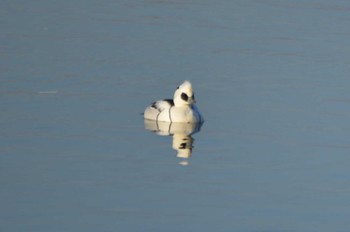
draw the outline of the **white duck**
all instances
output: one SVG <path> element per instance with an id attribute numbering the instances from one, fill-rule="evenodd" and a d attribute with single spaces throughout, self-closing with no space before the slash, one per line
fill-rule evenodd
<path id="1" fill-rule="evenodd" d="M 195 100 L 193 91 L 191 83 L 188 81 L 184 81 L 175 91 L 173 99 L 166 99 L 157 101 L 152 104 L 145 109 L 144 116 L 145 119 L 158 121 L 165 122 L 171 122 L 194 123 L 200 123 L 205 122 L 203 118 L 195 104 Z"/>

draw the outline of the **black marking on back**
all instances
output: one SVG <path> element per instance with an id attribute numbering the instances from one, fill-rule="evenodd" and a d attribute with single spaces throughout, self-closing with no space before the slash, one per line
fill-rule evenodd
<path id="1" fill-rule="evenodd" d="M 156 104 L 156 102 L 153 102 L 151 106 L 152 107 L 157 109 Z"/>
<path id="2" fill-rule="evenodd" d="M 182 92 L 181 97 L 184 101 L 188 101 L 188 97 L 189 98 L 187 94 L 186 93 L 183 93 Z"/>
<path id="3" fill-rule="evenodd" d="M 171 105 L 169 106 L 174 106 L 174 102 L 173 99 L 165 99 L 163 100 L 167 102 Z"/>
<path id="4" fill-rule="evenodd" d="M 174 106 L 174 101 L 171 99 L 163 99 L 165 100 L 161 100 L 167 102 L 171 107 Z M 160 101 L 155 101 L 157 102 L 153 102 L 151 106 L 152 107 L 156 109 L 160 109 L 159 108 L 157 105 L 157 103 Z"/>

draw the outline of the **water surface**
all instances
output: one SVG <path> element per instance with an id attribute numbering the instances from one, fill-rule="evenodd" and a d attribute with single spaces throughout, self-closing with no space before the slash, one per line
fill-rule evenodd
<path id="1" fill-rule="evenodd" d="M 151 1 L 62 1 L 54 3 L 46 1 L 12 1 L 0 2 L 0 107 L 0 137 L 0 227 L 1 231 L 198 231 L 345 231 L 349 229 L 350 142 L 349 110 L 350 4 L 346 1 L 279 1 L 275 0 L 249 1 Z M 145 129 L 142 113 L 145 107 L 155 100 L 172 97 L 174 89 L 187 78 L 194 86 L 198 106 L 206 120 L 200 131 L 191 135 L 192 148 L 190 157 L 180 157 L 172 146 L 178 137 L 160 136 Z"/>

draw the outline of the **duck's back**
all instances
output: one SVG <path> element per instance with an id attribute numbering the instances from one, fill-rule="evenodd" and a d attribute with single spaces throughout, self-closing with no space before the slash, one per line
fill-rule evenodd
<path id="1" fill-rule="evenodd" d="M 144 117 L 145 119 L 154 120 L 158 121 L 171 122 L 169 111 L 174 105 L 174 101 L 171 99 L 163 99 L 165 100 L 160 100 L 153 103 L 145 109 L 144 113 Z"/>

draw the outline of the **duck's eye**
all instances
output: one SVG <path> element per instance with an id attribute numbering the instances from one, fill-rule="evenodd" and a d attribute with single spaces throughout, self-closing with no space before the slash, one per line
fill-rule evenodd
<path id="1" fill-rule="evenodd" d="M 179 86 L 175 89 L 179 89 L 180 86 Z"/>
<path id="2" fill-rule="evenodd" d="M 188 101 L 188 95 L 184 93 L 183 94 L 182 92 L 181 97 L 184 101 Z"/>

